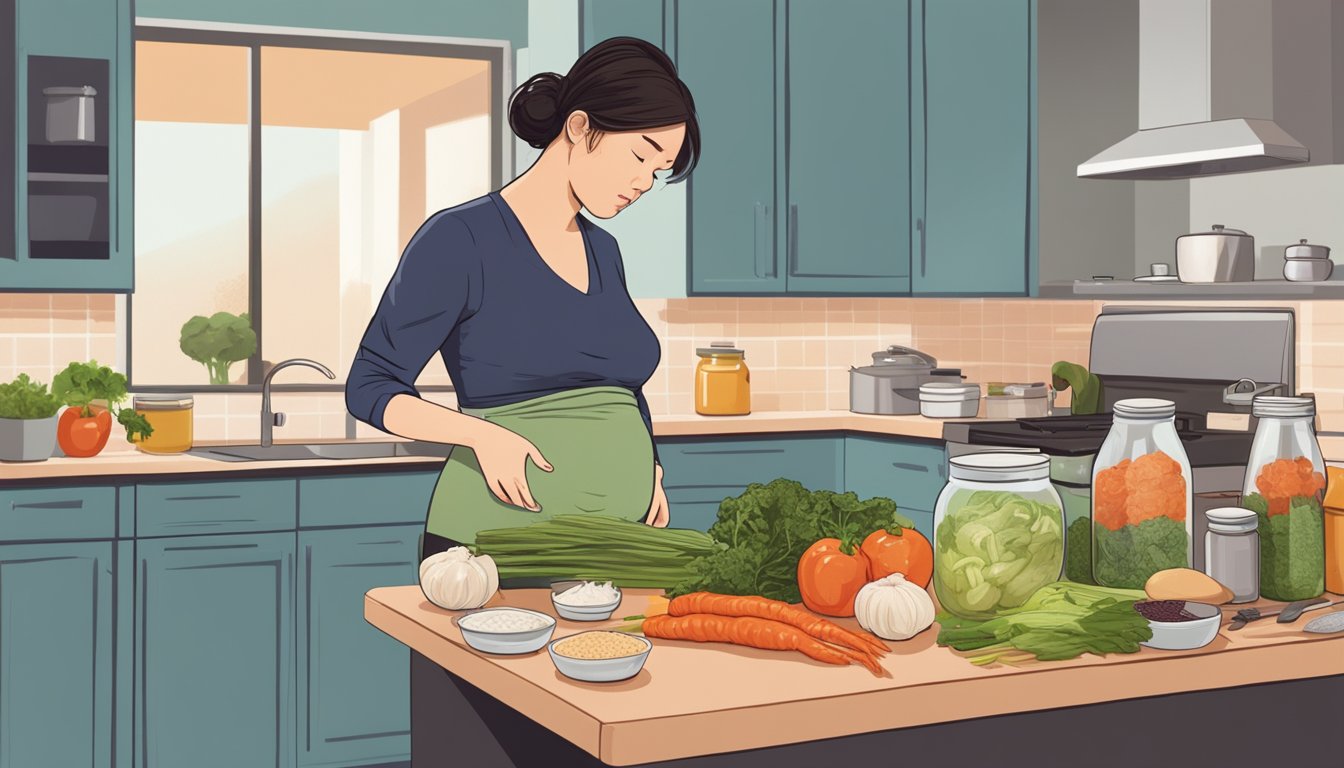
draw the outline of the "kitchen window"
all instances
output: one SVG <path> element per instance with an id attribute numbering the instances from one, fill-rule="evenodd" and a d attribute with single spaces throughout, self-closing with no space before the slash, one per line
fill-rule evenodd
<path id="1" fill-rule="evenodd" d="M 498 188 L 504 175 L 503 106 L 507 44 L 409 36 L 361 37 L 274 28 L 203 29 L 161 26 L 141 19 L 136 31 L 135 208 L 135 290 L 127 299 L 127 369 L 133 390 L 256 390 L 270 365 L 295 356 L 321 361 L 337 374 L 335 382 L 305 366 L 286 371 L 285 384 L 310 389 L 341 389 L 356 349 L 407 242 L 427 216 Z M 425 390 L 450 389 L 448 375 L 434 357 L 416 383 Z M 206 331 L 186 325 L 194 316 L 215 317 L 221 320 Z M 249 329 L 255 334 L 256 351 L 248 357 Z"/>

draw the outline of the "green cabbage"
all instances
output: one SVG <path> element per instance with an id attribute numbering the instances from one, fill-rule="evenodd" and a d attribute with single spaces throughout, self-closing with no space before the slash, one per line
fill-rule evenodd
<path id="1" fill-rule="evenodd" d="M 994 615 L 998 610 L 1023 605 L 1037 589 L 1060 578 L 1063 561 L 1063 534 L 1061 509 L 1057 506 L 1033 501 L 1013 492 L 995 491 L 974 491 L 963 504 L 949 512 L 936 531 L 934 582 L 938 598 L 945 609 L 965 618 L 979 618 Z"/>

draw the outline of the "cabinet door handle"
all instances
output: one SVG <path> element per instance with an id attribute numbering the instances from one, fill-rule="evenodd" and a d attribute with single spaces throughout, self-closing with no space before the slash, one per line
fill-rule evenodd
<path id="1" fill-rule="evenodd" d="M 771 246 L 772 240 L 770 236 L 769 215 L 770 209 L 768 205 L 758 202 L 755 205 L 754 236 L 754 246 L 755 250 L 754 273 L 757 278 L 768 278 L 774 276 L 770 255 L 773 250 Z"/>
<path id="2" fill-rule="evenodd" d="M 919 237 L 920 271 L 921 278 L 927 275 L 926 240 L 926 236 L 924 222 L 924 218 L 916 218 L 916 227 Z"/>
<path id="3" fill-rule="evenodd" d="M 797 204 L 790 204 L 788 218 L 788 254 L 790 275 L 796 275 L 798 272 L 798 208 Z"/>
<path id="4" fill-rule="evenodd" d="M 900 462 L 893 462 L 892 465 L 895 468 L 908 471 L 927 473 L 931 470 L 928 467 L 912 463 Z"/>

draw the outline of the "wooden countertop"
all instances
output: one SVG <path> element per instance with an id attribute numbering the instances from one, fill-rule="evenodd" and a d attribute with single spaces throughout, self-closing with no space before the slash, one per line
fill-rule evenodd
<path id="1" fill-rule="evenodd" d="M 371 624 L 610 765 L 626 765 L 757 748 L 957 720 L 1142 697 L 1344 673 L 1344 635 L 1305 635 L 1300 627 L 1322 612 L 1309 613 L 1289 626 L 1262 619 L 1235 633 L 1224 630 L 1203 649 L 1179 652 L 1144 649 L 1136 653 L 1028 665 L 977 667 L 936 643 L 937 624 L 908 641 L 888 644 L 894 649 L 882 662 L 890 677 L 878 678 L 858 665 L 843 668 L 818 663 L 796 653 L 763 651 L 721 644 L 658 640 L 643 670 L 631 680 L 606 684 L 578 683 L 558 673 L 545 650 L 522 656 L 492 656 L 467 647 L 451 619 L 461 613 L 442 610 L 427 602 L 417 585 L 372 589 L 365 597 L 365 617 Z M 554 637 L 621 625 L 620 617 L 643 613 L 652 590 L 629 590 L 610 622 L 582 623 L 559 620 Z M 509 590 L 498 593 L 489 605 L 528 607 L 554 615 L 546 590 Z M 841 619 L 839 624 L 854 627 L 854 619 Z"/>

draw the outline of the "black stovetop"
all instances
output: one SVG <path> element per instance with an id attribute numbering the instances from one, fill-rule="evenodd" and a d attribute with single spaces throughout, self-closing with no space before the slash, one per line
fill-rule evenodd
<path id="1" fill-rule="evenodd" d="M 966 428 L 965 435 L 957 434 L 954 441 L 983 446 L 1035 448 L 1046 454 L 1065 456 L 1080 456 L 1096 453 L 1109 432 L 1113 415 L 1108 414 L 1027 418 L 1006 421 L 962 422 L 956 426 Z M 1178 412 L 1175 419 L 1177 431 L 1193 466 L 1215 466 L 1242 465 L 1248 461 L 1253 435 L 1249 432 L 1212 431 L 1205 428 L 1206 418 L 1203 414 Z"/>

